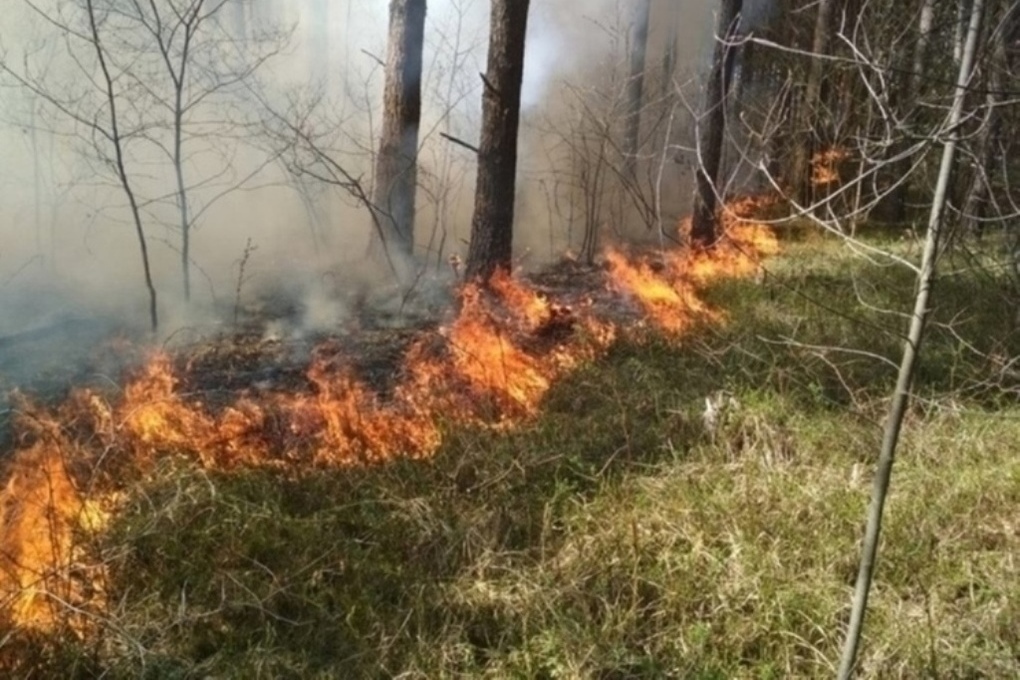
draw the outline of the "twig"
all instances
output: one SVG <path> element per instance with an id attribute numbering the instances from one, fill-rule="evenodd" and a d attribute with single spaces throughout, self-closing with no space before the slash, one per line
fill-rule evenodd
<path id="1" fill-rule="evenodd" d="M 244 273 L 252 252 L 257 249 L 257 246 L 253 246 L 250 236 L 247 240 L 242 256 L 239 262 L 239 269 L 235 294 L 235 302 L 233 312 L 233 325 L 236 332 L 238 325 L 238 320 L 240 309 L 240 302 L 242 289 L 245 278 Z"/>
<path id="2" fill-rule="evenodd" d="M 463 147 L 477 154 L 481 151 L 475 146 L 458 138 L 440 131 L 439 135 L 443 138 L 453 143 Z"/>

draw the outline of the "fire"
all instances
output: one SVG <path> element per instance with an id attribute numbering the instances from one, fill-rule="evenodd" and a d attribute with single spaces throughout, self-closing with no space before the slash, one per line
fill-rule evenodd
<path id="1" fill-rule="evenodd" d="M 446 334 L 449 346 L 454 374 L 466 381 L 477 396 L 490 396 L 501 410 L 510 413 L 533 413 L 540 399 L 550 387 L 552 374 L 539 358 L 529 355 L 516 345 L 509 331 L 512 326 L 501 324 L 485 301 L 483 289 L 476 284 L 468 284 L 462 292 L 462 307 L 461 312 Z M 493 280 L 493 288 L 510 310 L 524 322 L 525 330 L 537 328 L 549 313 L 548 304 L 517 284 L 511 284 L 506 274 L 497 274 Z"/>
<path id="2" fill-rule="evenodd" d="M 761 200 L 752 197 L 727 205 L 723 213 L 723 232 L 715 245 L 709 250 L 693 249 L 660 253 L 657 260 L 630 257 L 613 248 L 606 252 L 612 286 L 636 298 L 648 316 L 662 331 L 673 334 L 682 332 L 698 319 L 717 320 L 720 315 L 707 307 L 697 294 L 697 287 L 712 279 L 750 275 L 760 269 L 760 258 L 778 253 L 778 242 L 773 232 L 765 225 L 747 221 L 746 216 L 763 208 Z M 689 231 L 689 221 L 685 220 L 680 226 L 681 238 Z"/>
<path id="3" fill-rule="evenodd" d="M 316 393 L 308 396 L 275 395 L 281 411 L 290 423 L 290 433 L 300 441 L 303 435 L 312 437 L 313 445 L 310 459 L 317 464 L 347 465 L 353 463 L 379 461 L 397 455 L 416 457 L 432 453 L 440 443 L 438 428 L 430 418 L 406 398 L 398 398 L 388 404 L 382 404 L 368 388 L 343 370 L 334 371 L 322 361 L 315 361 L 309 371 L 309 378 L 316 387 Z M 288 452 L 291 459 L 300 459 L 300 449 Z"/>
<path id="4" fill-rule="evenodd" d="M 508 310 L 524 323 L 528 330 L 533 330 L 537 328 L 549 318 L 553 311 L 548 299 L 527 288 L 519 279 L 514 279 L 507 270 L 498 269 L 489 281 L 489 287 L 501 298 Z M 468 290 L 472 291 L 472 295 L 477 296 L 477 286 L 469 286 Z"/>
<path id="5" fill-rule="evenodd" d="M 6 467 L 6 482 L 0 494 L 0 600 L 4 604 L 0 624 L 12 624 L 23 627 L 47 629 L 63 621 L 80 631 L 87 626 L 86 607 L 102 606 L 102 579 L 94 577 L 82 556 L 83 543 L 78 539 L 105 527 L 107 516 L 99 499 L 87 498 L 80 491 L 70 466 L 86 457 L 60 433 L 59 424 L 52 419 L 44 418 L 29 426 L 37 437 L 34 443 L 16 452 Z M 68 611 L 75 613 L 69 621 Z"/>
<path id="6" fill-rule="evenodd" d="M 816 153 L 811 160 L 812 175 L 810 180 L 814 186 L 822 186 L 838 182 L 840 178 L 839 164 L 850 155 L 845 148 L 835 147 Z"/>
<path id="7" fill-rule="evenodd" d="M 291 467 L 364 465 L 396 457 L 428 458 L 442 444 L 440 421 L 503 428 L 537 414 L 544 396 L 560 376 L 605 350 L 618 335 L 618 326 L 595 309 L 591 299 L 569 306 L 554 302 L 520 279 L 501 271 L 485 285 L 466 283 L 460 289 L 458 314 L 440 330 L 423 334 L 410 345 L 398 367 L 396 384 L 383 397 L 334 351 L 316 351 L 307 369 L 305 389 L 244 391 L 232 403 L 211 405 L 187 393 L 188 368 L 178 369 L 169 353 L 155 352 L 114 403 L 89 390 L 80 390 L 53 413 L 36 413 L 18 428 L 25 442 L 9 459 L 0 496 L 0 596 L 11 624 L 45 629 L 68 620 L 67 612 L 102 606 L 103 568 L 91 565 L 79 537 L 100 530 L 117 507 L 122 486 L 146 471 L 162 456 L 182 454 L 206 469 L 227 470 L 243 466 Z M 698 320 L 719 318 L 698 296 L 698 286 L 711 277 L 753 273 L 760 257 L 777 251 L 775 237 L 763 225 L 738 225 L 747 206 L 729 206 L 724 235 L 715 249 L 629 256 L 619 249 L 606 252 L 608 285 L 631 300 L 660 330 L 678 335 Z"/>
<path id="8" fill-rule="evenodd" d="M 774 255 L 778 252 L 778 242 L 773 231 L 764 225 L 753 223 L 744 224 L 739 222 L 739 218 L 731 215 L 723 219 L 726 226 L 724 234 L 717 243 L 710 254 L 701 253 L 693 257 L 688 264 L 689 275 L 700 284 L 719 277 L 736 277 L 752 275 L 759 270 L 762 257 Z"/>
<path id="9" fill-rule="evenodd" d="M 633 261 L 621 252 L 611 248 L 606 254 L 612 283 L 619 290 L 634 296 L 652 321 L 662 330 L 672 334 L 680 333 L 707 310 L 697 297 L 689 281 L 679 275 L 680 262 L 672 258 L 658 264 L 658 271 L 647 261 Z"/>

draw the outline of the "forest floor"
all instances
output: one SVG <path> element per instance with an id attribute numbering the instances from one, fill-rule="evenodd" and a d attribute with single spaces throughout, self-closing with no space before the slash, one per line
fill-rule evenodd
<path id="1" fill-rule="evenodd" d="M 511 427 L 449 424 L 428 460 L 397 458 L 367 466 L 311 467 L 300 472 L 259 467 L 211 470 L 186 457 L 163 457 L 126 491 L 119 511 L 91 547 L 105 561 L 104 612 L 84 633 L 72 626 L 39 634 L 0 631 L 0 665 L 10 677 L 115 678 L 776 678 L 833 676 L 847 620 L 873 466 L 913 293 L 912 271 L 834 238 L 804 234 L 784 240 L 781 254 L 766 261 L 764 278 L 721 278 L 702 285 L 700 296 L 717 314 L 674 335 L 627 333 L 556 381 L 531 416 Z M 1020 344 L 1015 283 L 985 258 L 946 257 L 894 477 L 861 660 L 864 677 L 1012 677 L 1020 663 Z M 226 363 L 192 354 L 189 390 L 235 391 L 231 376 L 283 384 L 303 378 L 258 361 Z M 407 345 L 399 332 L 364 342 L 362 371 L 370 381 Z M 878 233 L 865 242 L 914 261 L 919 249 L 913 240 Z"/>

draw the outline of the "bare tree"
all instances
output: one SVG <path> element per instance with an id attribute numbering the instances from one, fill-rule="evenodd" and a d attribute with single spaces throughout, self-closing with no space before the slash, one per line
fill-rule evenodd
<path id="1" fill-rule="evenodd" d="M 373 208 L 377 213 L 378 228 L 373 233 L 371 250 L 378 256 L 379 248 L 389 249 L 390 258 L 407 261 L 413 253 L 419 131 L 421 115 L 422 61 L 427 0 L 391 0 L 384 96 L 383 126 L 375 168 L 373 195 Z"/>
<path id="2" fill-rule="evenodd" d="M 96 6 L 94 0 L 83 0 L 82 4 L 70 6 L 75 11 L 74 18 L 65 22 L 61 18 L 46 14 L 29 2 L 30 7 L 62 32 L 71 50 L 78 46 L 85 49 L 74 62 L 86 75 L 98 100 L 91 108 L 83 108 L 80 97 L 48 89 L 45 82 L 39 82 L 29 71 L 19 72 L 5 61 L 0 61 L 0 70 L 74 124 L 84 129 L 84 136 L 107 167 L 113 170 L 117 184 L 127 201 L 131 220 L 138 243 L 144 284 L 148 295 L 149 320 L 152 331 L 158 330 L 159 321 L 156 290 L 151 269 L 148 241 L 143 222 L 141 209 L 133 178 L 127 167 L 126 146 L 136 130 L 125 128 L 121 113 L 121 101 L 117 78 L 121 74 L 111 65 L 106 40 L 111 37 L 103 31 L 107 12 Z"/>
<path id="3" fill-rule="evenodd" d="M 216 195 L 221 196 L 245 182 L 269 164 L 265 162 L 240 182 L 219 182 L 230 168 L 222 167 L 197 179 L 188 177 L 188 142 L 201 140 L 207 148 L 235 136 L 247 127 L 238 107 L 233 107 L 229 116 L 223 115 L 226 98 L 220 97 L 251 78 L 264 63 L 279 51 L 281 37 L 269 34 L 258 37 L 234 38 L 226 22 L 227 0 L 150 0 L 132 3 L 119 11 L 117 29 L 120 38 L 111 55 L 118 60 L 125 78 L 135 84 L 133 107 L 144 110 L 140 102 L 147 97 L 153 106 L 146 110 L 141 137 L 156 147 L 172 168 L 174 209 L 180 234 L 179 250 L 184 299 L 191 299 L 192 231 L 199 216 L 213 201 L 195 206 L 195 195 L 200 187 L 216 187 Z M 213 117 L 199 114 L 203 106 L 208 108 L 218 96 L 216 104 L 227 123 L 212 122 Z M 229 166 L 231 153 L 223 150 L 223 165 Z"/>
<path id="4" fill-rule="evenodd" d="M 126 197 L 141 250 L 153 329 L 158 325 L 155 287 L 149 262 L 147 223 L 160 220 L 160 213 L 172 212 L 181 240 L 170 246 L 180 254 L 184 299 L 191 298 L 192 230 L 202 214 L 223 197 L 244 186 L 275 160 L 271 156 L 243 172 L 234 165 L 240 142 L 253 142 L 258 132 L 247 102 L 242 102 L 241 89 L 250 86 L 258 69 L 279 52 L 285 40 L 284 32 L 267 32 L 242 39 L 233 37 L 226 20 L 228 0 L 148 0 L 144 2 L 112 3 L 108 0 L 63 0 L 47 11 L 30 2 L 25 3 L 65 38 L 68 64 L 82 72 L 81 87 L 67 88 L 59 79 L 31 73 L 28 65 L 18 74 L 6 63 L 0 67 L 78 128 L 77 135 L 115 176 L 117 184 Z M 107 148 L 95 143 L 106 139 Z M 217 153 L 218 164 L 209 161 Z"/>
<path id="5" fill-rule="evenodd" d="M 917 279 L 917 291 L 910 325 L 901 361 L 897 382 L 887 417 L 875 479 L 849 625 L 839 671 L 840 680 L 849 680 L 854 672 L 878 550 L 885 501 L 887 496 L 900 432 L 909 402 L 916 364 L 924 338 L 925 325 L 930 311 L 929 301 L 936 272 L 937 259 L 951 175 L 960 134 L 959 127 L 973 67 L 984 10 L 984 0 L 973 0 L 966 40 L 961 59 L 953 103 L 948 117 L 937 181 L 932 201 L 921 264 Z"/>
<path id="6" fill-rule="evenodd" d="M 717 18 L 717 33 L 711 71 L 706 83 L 702 113 L 699 123 L 698 162 L 696 174 L 696 189 L 691 231 L 692 241 L 702 247 L 711 246 L 717 238 L 718 226 L 719 173 L 721 165 L 726 116 L 726 101 L 732 73 L 733 55 L 733 42 L 738 30 L 743 0 L 721 0 Z"/>
<path id="7" fill-rule="evenodd" d="M 492 0 L 487 72 L 483 79 L 483 112 L 481 139 L 479 147 L 475 203 L 466 272 L 468 277 L 486 279 L 498 268 L 509 268 L 512 261 L 513 226 L 520 106 L 529 0 Z"/>
<path id="8" fill-rule="evenodd" d="M 229 136 L 244 125 L 236 110 L 227 128 L 193 119 L 198 109 L 214 97 L 252 78 L 259 68 L 280 50 L 278 37 L 270 34 L 241 41 L 230 37 L 227 27 L 221 23 L 220 15 L 228 4 L 227 0 L 150 0 L 146 3 L 135 3 L 121 14 L 136 28 L 141 41 L 137 48 L 143 53 L 154 45 L 161 68 L 153 72 L 146 68 L 133 68 L 126 71 L 127 76 L 137 81 L 154 100 L 157 109 L 168 114 L 171 141 L 168 145 L 156 142 L 167 157 L 173 169 L 180 238 L 180 257 L 184 299 L 191 299 L 191 234 L 197 214 L 192 205 L 192 195 L 197 186 L 186 178 L 187 153 L 185 147 L 189 138 L 200 137 L 207 142 L 214 138 L 212 127 L 218 127 L 217 135 Z M 244 55 L 240 60 L 225 58 L 219 51 L 225 46 Z M 236 48 L 258 42 L 256 52 Z M 166 88 L 148 81 L 165 77 Z M 269 163 L 264 163 L 251 174 L 257 174 Z M 198 184 L 209 183 L 200 179 Z"/>
<path id="9" fill-rule="evenodd" d="M 109 125 L 106 136 L 114 151 L 114 159 L 116 171 L 125 195 L 128 200 L 139 244 L 145 284 L 149 294 L 149 308 L 151 328 L 154 333 L 158 328 L 157 294 L 152 277 L 147 242 L 141 218 L 137 199 L 125 165 L 123 142 L 118 122 L 117 94 L 100 35 L 95 8 L 92 0 L 86 0 L 86 4 L 89 34 L 102 75 L 102 85 L 108 101 Z"/>

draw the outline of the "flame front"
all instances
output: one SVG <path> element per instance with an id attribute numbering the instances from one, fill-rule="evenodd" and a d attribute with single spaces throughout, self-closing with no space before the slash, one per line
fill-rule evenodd
<path id="1" fill-rule="evenodd" d="M 5 484 L 0 497 L 0 597 L 5 604 L 3 618 L 21 627 L 51 628 L 60 612 L 102 606 L 102 568 L 86 568 L 80 537 L 101 528 L 118 501 L 118 485 L 150 468 L 161 455 L 186 455 L 207 469 L 233 469 L 241 466 L 308 467 L 374 463 L 397 456 L 420 458 L 431 456 L 442 443 L 440 420 L 503 428 L 537 414 L 541 401 L 559 376 L 608 348 L 619 332 L 613 320 L 600 317 L 588 303 L 573 308 L 556 304 L 521 280 L 500 272 L 484 286 L 469 282 L 460 290 L 458 315 L 448 325 L 413 341 L 398 368 L 399 378 L 388 396 L 382 397 L 340 359 L 316 351 L 306 373 L 308 389 L 295 391 L 269 390 L 242 394 L 232 403 L 215 409 L 179 391 L 181 379 L 169 354 L 155 353 L 113 407 L 95 393 L 81 390 L 52 415 L 38 415 L 31 443 L 15 451 L 6 467 Z M 697 287 L 710 277 L 753 273 L 761 256 L 776 252 L 776 240 L 764 226 L 737 226 L 733 216 L 723 238 L 715 249 L 628 256 L 618 249 L 607 252 L 609 286 L 637 303 L 640 312 L 666 333 L 679 334 L 697 320 L 718 318 L 697 295 Z"/>
<path id="2" fill-rule="evenodd" d="M 839 164 L 849 157 L 849 153 L 845 148 L 834 147 L 815 154 L 811 160 L 811 183 L 816 186 L 822 186 L 832 184 L 840 180 Z"/>

